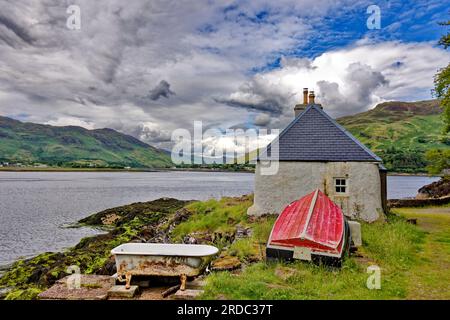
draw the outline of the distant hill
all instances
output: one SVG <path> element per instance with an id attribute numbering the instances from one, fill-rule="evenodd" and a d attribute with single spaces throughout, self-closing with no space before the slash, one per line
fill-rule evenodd
<path id="1" fill-rule="evenodd" d="M 88 130 L 81 127 L 72 126 L 60 127 L 30 123 L 26 123 L 0 116 L 0 162 L 8 162 L 28 164 L 40 163 L 51 165 L 78 167 L 125 167 L 152 168 L 167 167 L 172 165 L 170 157 L 166 152 L 151 146 L 131 136 L 123 134 L 111 129 Z"/>
<path id="2" fill-rule="evenodd" d="M 433 148 L 450 148 L 450 137 L 442 135 L 443 124 L 441 116 L 442 111 L 437 100 L 426 100 L 428 101 L 408 102 L 391 101 L 379 104 L 374 108 L 366 112 L 340 118 L 336 120 L 382 158 L 386 167 L 392 171 L 405 172 L 414 172 L 425 171 L 426 162 L 424 156 L 426 151 Z"/>

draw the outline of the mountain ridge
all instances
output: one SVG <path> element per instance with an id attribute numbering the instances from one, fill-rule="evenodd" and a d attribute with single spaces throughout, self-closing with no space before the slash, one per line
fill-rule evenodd
<path id="1" fill-rule="evenodd" d="M 91 130 L 78 126 L 54 126 L 21 121 L 6 117 L 0 116 L 0 162 L 10 162 L 39 163 L 53 165 L 79 167 L 123 167 L 127 166 L 147 168 L 168 167 L 172 165 L 170 158 L 167 153 L 144 142 L 132 136 L 124 134 L 109 128 L 95 129 Z"/>
<path id="2" fill-rule="evenodd" d="M 441 133 L 444 126 L 441 115 L 442 111 L 438 100 L 424 100 L 415 102 L 391 101 L 380 103 L 372 109 L 361 113 L 336 119 L 338 123 L 342 125 L 370 149 L 383 159 L 384 165 L 391 171 L 411 173 L 418 172 L 425 172 L 427 163 L 425 153 L 431 149 L 450 148 L 450 137 Z"/>

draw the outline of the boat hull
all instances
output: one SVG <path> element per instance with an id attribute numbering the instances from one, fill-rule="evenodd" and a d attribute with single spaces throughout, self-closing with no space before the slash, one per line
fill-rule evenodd
<path id="1" fill-rule="evenodd" d="M 275 222 L 267 246 L 266 255 L 268 259 L 274 258 L 287 260 L 296 259 L 328 264 L 339 264 L 349 247 L 351 237 L 349 225 L 344 216 L 340 207 L 336 204 L 317 188 L 315 191 L 289 204 L 281 213 Z"/>
<path id="2" fill-rule="evenodd" d="M 284 246 L 274 245 L 268 244 L 266 248 L 266 259 L 269 261 L 289 261 L 300 260 L 309 261 L 315 264 L 320 265 L 326 265 L 336 267 L 341 267 L 343 259 L 349 252 L 351 241 L 351 235 L 349 226 L 347 221 L 345 221 L 345 232 L 344 232 L 342 252 L 339 254 L 328 252 L 317 252 L 311 251 L 310 259 L 303 259 L 295 257 L 295 253 L 296 247 L 292 246 Z"/>

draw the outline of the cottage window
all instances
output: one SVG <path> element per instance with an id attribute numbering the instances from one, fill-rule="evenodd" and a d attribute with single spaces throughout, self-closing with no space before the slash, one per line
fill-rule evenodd
<path id="1" fill-rule="evenodd" d="M 343 194 L 341 193 L 346 193 L 347 189 L 347 179 L 343 178 L 335 178 L 335 189 L 336 193 Z"/>

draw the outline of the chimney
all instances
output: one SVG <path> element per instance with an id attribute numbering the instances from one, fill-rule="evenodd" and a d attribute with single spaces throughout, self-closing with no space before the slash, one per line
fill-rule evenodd
<path id="1" fill-rule="evenodd" d="M 308 104 L 308 88 L 303 88 L 303 104 L 306 105 Z"/>
<path id="2" fill-rule="evenodd" d="M 315 96 L 314 91 L 309 91 L 308 90 L 308 88 L 303 88 L 303 104 L 299 104 L 295 105 L 294 109 L 295 117 L 296 117 L 300 114 L 310 105 L 315 105 L 323 109 L 321 105 L 322 104 L 316 104 L 315 100 Z M 308 91 L 309 93 L 309 95 L 308 96 Z M 309 98 L 309 102 L 308 100 Z"/>
<path id="3" fill-rule="evenodd" d="M 294 109 L 295 117 L 296 117 L 305 110 L 308 104 L 308 88 L 304 88 L 303 91 L 303 104 L 299 104 L 295 105 Z"/>
<path id="4" fill-rule="evenodd" d="M 315 104 L 315 96 L 314 91 L 310 91 L 309 96 L 309 104 Z"/>

